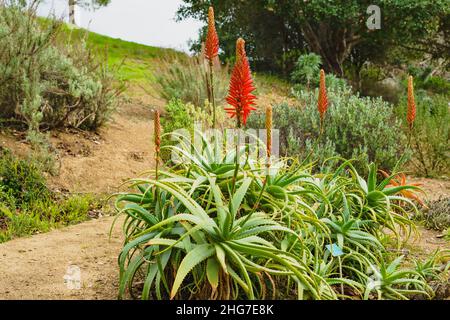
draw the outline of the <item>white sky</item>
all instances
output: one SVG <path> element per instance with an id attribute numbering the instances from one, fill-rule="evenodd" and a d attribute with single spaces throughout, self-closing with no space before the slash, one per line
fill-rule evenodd
<path id="1" fill-rule="evenodd" d="M 178 49 L 179 50 L 188 51 L 188 40 L 197 38 L 199 30 L 204 23 L 191 19 L 176 23 L 175 18 L 176 11 L 182 2 L 181 0 L 112 0 L 110 5 L 94 11 L 79 9 L 77 17 L 77 24 L 92 31 L 116 38 L 154 46 Z M 52 12 L 66 20 L 68 16 L 68 0 L 42 0 L 43 2 L 38 11 L 39 15 L 45 16 Z"/>

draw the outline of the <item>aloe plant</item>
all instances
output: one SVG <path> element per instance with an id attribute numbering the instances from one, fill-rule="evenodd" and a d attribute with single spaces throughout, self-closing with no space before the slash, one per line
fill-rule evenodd
<path id="1" fill-rule="evenodd" d="M 119 259 L 120 271 L 119 297 L 124 298 L 127 292 L 133 297 L 145 299 L 209 298 L 216 299 L 234 299 L 293 298 L 297 299 L 404 298 L 420 292 L 432 295 L 420 273 L 401 269 L 401 259 L 391 267 L 385 266 L 388 252 L 382 239 L 386 227 L 396 230 L 391 236 L 400 240 L 399 228 L 411 228 L 412 222 L 407 218 L 408 212 L 401 204 L 408 200 L 396 194 L 408 187 L 388 188 L 389 177 L 378 183 L 375 166 L 370 166 L 371 175 L 366 180 L 358 174 L 349 161 L 345 161 L 335 173 L 312 175 L 311 164 L 303 166 L 286 158 L 271 162 L 269 172 L 265 159 L 250 159 L 248 145 L 238 148 L 239 157 L 243 160 L 235 175 L 236 152 L 226 153 L 218 140 L 209 140 L 205 134 L 199 133 L 201 143 L 196 145 L 176 135 L 179 144 L 168 148 L 186 160 L 164 171 L 160 169 L 156 180 L 153 173 L 130 181 L 129 185 L 135 191 L 117 195 L 116 206 L 119 212 L 126 215 L 124 226 L 126 240 Z M 380 266 L 384 281 L 381 289 L 367 287 L 371 277 L 367 272 L 373 266 Z M 338 248 L 339 254 L 330 252 L 330 248 Z"/>

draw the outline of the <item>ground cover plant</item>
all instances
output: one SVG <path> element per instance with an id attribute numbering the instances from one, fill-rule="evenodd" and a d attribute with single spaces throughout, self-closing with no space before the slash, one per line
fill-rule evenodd
<path id="1" fill-rule="evenodd" d="M 37 233 L 46 232 L 52 229 L 77 223 L 88 220 L 94 213 L 102 208 L 102 202 L 96 197 L 92 195 L 71 195 L 57 194 L 48 188 L 46 178 L 41 174 L 40 166 L 31 161 L 18 159 L 7 150 L 3 150 L 0 154 L 0 243 L 19 237 L 32 235 Z"/>
<path id="2" fill-rule="evenodd" d="M 125 242 L 118 260 L 120 271 L 119 298 L 166 299 L 408 299 L 419 296 L 430 300 L 436 293 L 428 282 L 442 271 L 436 259 L 406 264 L 401 247 L 416 231 L 412 216 L 418 213 L 419 187 L 400 182 L 401 173 L 393 161 L 390 174 L 380 170 L 376 163 L 366 158 L 355 166 L 357 159 L 350 160 L 334 155 L 319 163 L 334 162 L 329 170 L 315 170 L 315 164 L 310 155 L 299 158 L 273 158 L 272 153 L 272 131 L 275 117 L 271 106 L 267 107 L 264 119 L 266 134 L 265 141 L 252 137 L 257 143 L 238 143 L 240 137 L 252 135 L 245 132 L 250 114 L 255 111 L 257 98 L 243 39 L 238 39 L 225 111 L 235 123 L 234 146 L 226 145 L 216 132 L 211 134 L 202 130 L 193 130 L 186 135 L 171 133 L 176 144 L 161 146 L 160 112 L 155 112 L 155 169 L 129 182 L 130 192 L 116 194 L 116 211 L 126 217 L 123 226 Z M 321 70 L 319 94 L 310 98 L 317 103 L 317 110 L 308 109 L 308 116 L 315 117 L 317 136 L 321 137 L 329 126 L 334 96 L 326 92 L 325 72 Z M 206 59 L 218 53 L 210 9 L 209 30 L 205 47 L 208 53 Z M 415 106 L 411 99 L 408 104 L 407 119 L 411 131 L 415 120 Z M 169 150 L 178 160 L 166 165 L 160 163 L 162 150 Z M 359 109 L 373 100 L 356 97 Z M 216 129 L 215 114 L 212 127 Z M 360 122 L 361 129 L 368 124 Z M 215 89 L 208 85 L 209 92 Z"/>

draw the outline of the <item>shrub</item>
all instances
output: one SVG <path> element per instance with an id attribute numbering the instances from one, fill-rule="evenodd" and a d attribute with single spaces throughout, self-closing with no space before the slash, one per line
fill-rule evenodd
<path id="1" fill-rule="evenodd" d="M 450 198 L 443 197 L 437 200 L 429 202 L 427 205 L 428 207 L 422 217 L 424 220 L 426 228 L 434 229 L 439 231 L 443 231 L 450 228 Z"/>
<path id="2" fill-rule="evenodd" d="M 450 115 L 448 103 L 448 96 L 438 95 L 431 96 L 420 90 L 416 93 L 416 103 L 417 113 L 412 134 L 410 146 L 412 150 L 412 156 L 411 163 L 416 173 L 420 175 L 431 176 L 435 176 L 443 174 L 448 174 L 450 171 Z M 397 115 L 405 121 L 404 127 L 407 128 L 406 119 L 406 112 L 407 98 L 403 97 L 397 111 Z"/>
<path id="3" fill-rule="evenodd" d="M 112 76 L 100 58 L 95 58 L 84 42 L 69 46 L 64 38 L 68 32 L 62 35 L 62 24 L 54 20 L 40 20 L 36 18 L 34 6 L 27 8 L 19 1 L 12 0 L 5 6 L 0 8 L 0 118 L 11 119 L 20 123 L 24 123 L 32 131 L 43 129 L 70 126 L 94 130 L 104 123 L 118 102 L 116 98 L 122 89 L 114 85 Z"/>
<path id="4" fill-rule="evenodd" d="M 158 62 L 158 69 L 155 73 L 156 84 L 154 87 L 159 95 L 168 102 L 174 99 L 178 99 L 185 103 L 190 103 L 198 107 L 203 107 L 208 97 L 208 89 L 207 66 L 203 57 L 184 58 L 176 57 L 172 57 Z M 227 93 L 228 79 L 228 68 L 216 64 L 214 72 L 214 88 L 216 101 L 218 105 L 223 101 Z"/>
<path id="5" fill-rule="evenodd" d="M 163 148 L 161 158 L 166 161 L 170 158 L 169 152 L 165 147 L 173 144 L 171 138 L 171 133 L 181 129 L 186 130 L 191 133 L 193 133 L 195 124 L 205 127 L 211 127 L 212 123 L 211 106 L 208 105 L 207 101 L 204 101 L 204 107 L 197 107 L 191 103 L 184 103 L 179 99 L 173 99 L 166 105 L 164 117 L 161 118 L 161 125 L 164 133 L 161 144 Z M 219 124 L 223 124 L 226 122 L 224 110 L 220 109 L 217 112 L 217 120 Z"/>
<path id="6" fill-rule="evenodd" d="M 47 187 L 46 180 L 37 165 L 30 161 L 22 160 L 15 157 L 9 151 L 5 150 L 0 153 L 0 243 L 18 237 L 48 231 L 53 228 L 67 225 L 87 220 L 91 211 L 100 209 L 102 207 L 99 201 L 92 195 L 69 195 L 63 196 L 55 194 Z"/>
<path id="7" fill-rule="evenodd" d="M 328 91 L 330 104 L 325 119 L 323 135 L 319 135 L 320 129 L 319 117 L 316 104 L 318 91 L 310 93 L 302 91 L 296 94 L 302 106 L 291 106 L 285 103 L 278 105 L 274 107 L 274 128 L 280 130 L 280 150 L 282 155 L 297 156 L 305 159 L 311 151 L 313 159 L 319 161 L 319 169 L 324 169 L 323 161 L 332 156 L 338 156 L 348 159 L 355 159 L 359 161 L 355 164 L 359 171 L 366 172 L 365 163 L 374 162 L 381 168 L 389 170 L 393 169 L 404 150 L 406 143 L 406 138 L 401 128 L 401 122 L 395 118 L 393 107 L 381 99 L 364 98 L 352 94 L 349 88 Z M 253 114 L 249 120 L 249 128 L 264 128 L 264 116 L 260 114 Z M 337 165 L 327 161 L 326 167 L 331 168 Z"/>
<path id="8" fill-rule="evenodd" d="M 408 69 L 408 73 L 413 76 L 414 76 L 415 80 L 415 85 L 416 89 L 421 89 L 426 90 L 431 93 L 438 94 L 442 94 L 444 95 L 449 93 L 450 89 L 450 84 L 448 80 L 442 77 L 432 75 L 434 67 L 429 65 L 425 67 L 409 66 Z"/>
<path id="9" fill-rule="evenodd" d="M 38 167 L 32 162 L 18 159 L 13 156 L 10 151 L 5 150 L 0 152 L 0 200 L 10 204 L 10 205 L 19 207 L 42 199 L 48 199 L 50 195 L 50 192 L 46 185 L 45 179 L 39 171 Z"/>
<path id="10" fill-rule="evenodd" d="M 296 95 L 301 89 L 305 84 L 307 91 L 314 88 L 319 86 L 319 79 L 317 75 L 320 71 L 320 67 L 322 63 L 321 57 L 319 55 L 312 53 L 308 53 L 300 56 L 296 64 L 295 68 L 291 74 L 291 78 L 294 83 L 293 94 Z M 345 79 L 339 78 L 332 74 L 326 74 L 326 85 L 329 90 L 334 90 L 345 89 L 349 87 Z"/>
<path id="11" fill-rule="evenodd" d="M 315 80 L 318 72 L 319 74 L 321 62 L 322 64 L 321 58 L 318 54 L 311 53 L 305 54 L 299 57 L 294 70 L 291 74 L 291 78 L 294 83 L 306 84 L 308 88 L 310 88 L 311 82 Z"/>

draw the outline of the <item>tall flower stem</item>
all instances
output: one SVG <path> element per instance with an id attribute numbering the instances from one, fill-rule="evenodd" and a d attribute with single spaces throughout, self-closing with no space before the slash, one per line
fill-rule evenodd
<path id="1" fill-rule="evenodd" d="M 409 75 L 408 80 L 408 91 L 407 112 L 407 121 L 409 129 L 408 136 L 408 146 L 410 149 L 411 145 L 411 142 L 414 124 L 416 117 L 416 106 L 414 92 L 414 86 L 413 77 Z"/>
<path id="2" fill-rule="evenodd" d="M 216 105 L 214 89 L 214 73 L 213 69 L 214 69 L 212 60 L 209 60 L 209 79 L 210 99 L 211 97 L 210 103 L 212 106 L 213 110 L 213 129 L 217 128 L 216 127 L 217 120 L 216 115 Z"/>
<path id="3" fill-rule="evenodd" d="M 155 153 L 155 179 L 158 180 L 159 176 L 159 162 L 160 158 L 161 142 L 161 132 L 160 115 L 159 111 L 155 110 L 154 115 L 154 133 Z"/>
<path id="4" fill-rule="evenodd" d="M 235 153 L 236 151 L 235 160 L 235 168 L 233 176 L 232 185 L 232 194 L 234 194 L 236 187 L 237 178 L 239 170 L 239 149 L 240 141 L 241 125 L 239 119 L 240 118 L 238 115 L 237 120 L 237 132 L 235 144 Z"/>
<path id="5" fill-rule="evenodd" d="M 326 78 L 325 71 L 322 69 L 320 72 L 320 80 L 318 100 L 317 106 L 320 117 L 320 123 L 319 134 L 315 142 L 307 156 L 302 162 L 301 166 L 302 165 L 307 162 L 312 155 L 314 151 L 317 147 L 324 133 L 324 129 L 325 117 L 328 107 L 328 99 L 326 85 Z"/>
<path id="6" fill-rule="evenodd" d="M 215 24 L 214 10 L 211 6 L 208 11 L 208 29 L 205 46 L 205 57 L 208 62 L 209 70 L 209 79 L 207 80 L 208 86 L 208 96 L 209 102 L 213 109 L 213 128 L 216 128 L 216 121 L 217 123 L 216 114 L 216 106 L 214 90 L 214 73 L 213 69 L 214 63 L 214 59 L 218 56 L 219 46 L 219 39 L 216 31 Z"/>
<path id="7" fill-rule="evenodd" d="M 248 60 L 245 49 L 245 41 L 241 38 L 239 38 L 236 43 L 236 62 L 232 72 L 230 83 L 229 94 L 226 100 L 231 107 L 225 108 L 225 109 L 230 117 L 236 117 L 236 127 L 238 131 L 236 145 L 235 172 L 234 170 L 232 191 L 235 192 L 237 179 L 239 168 L 239 146 L 241 130 L 246 124 L 247 119 L 251 111 L 256 110 L 255 103 L 256 98 L 252 93 L 255 89 Z"/>

